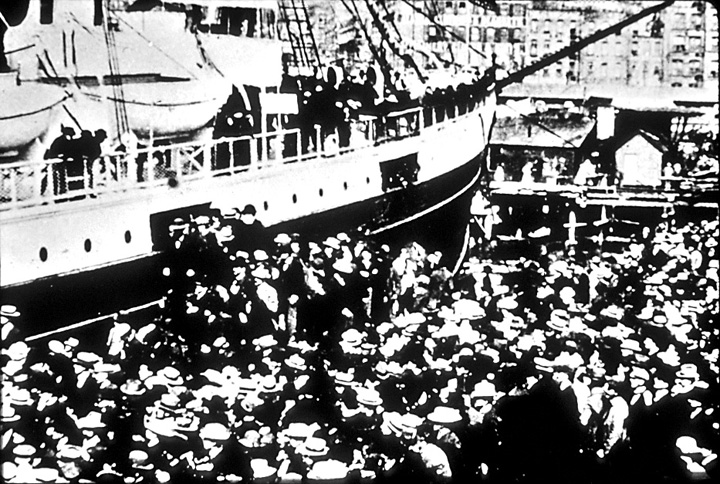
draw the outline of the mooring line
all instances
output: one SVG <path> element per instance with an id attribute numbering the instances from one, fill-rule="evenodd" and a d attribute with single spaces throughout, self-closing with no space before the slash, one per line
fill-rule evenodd
<path id="1" fill-rule="evenodd" d="M 100 316 L 87 320 L 76 323 L 43 333 L 26 338 L 25 341 L 29 343 L 51 336 L 65 332 L 70 331 L 86 326 L 97 323 L 101 321 L 117 317 L 119 315 L 131 314 L 160 304 L 164 301 L 164 298 L 141 305 L 109 314 Z"/>

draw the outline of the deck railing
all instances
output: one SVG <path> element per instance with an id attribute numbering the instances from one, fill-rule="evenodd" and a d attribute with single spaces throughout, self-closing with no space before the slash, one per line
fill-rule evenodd
<path id="1" fill-rule="evenodd" d="M 58 160 L 26 161 L 0 164 L 0 210 L 6 210 L 99 197 L 107 194 L 158 186 L 214 176 L 236 176 L 281 164 L 304 163 L 366 149 L 395 140 L 416 136 L 429 127 L 448 125 L 472 114 L 485 101 L 479 101 L 469 105 L 427 108 L 417 107 L 390 113 L 384 116 L 362 116 L 350 122 L 349 128 L 342 133 L 317 126 L 312 130 L 289 129 L 231 138 L 223 138 L 200 142 L 177 143 L 108 154 L 94 160 Z"/>

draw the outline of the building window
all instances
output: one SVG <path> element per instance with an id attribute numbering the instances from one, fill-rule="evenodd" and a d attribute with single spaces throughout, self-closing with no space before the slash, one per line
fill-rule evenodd
<path id="1" fill-rule="evenodd" d="M 683 76 L 684 74 L 684 64 L 682 59 L 673 59 L 671 65 L 672 70 L 671 71 L 671 75 L 678 76 Z"/>
<path id="2" fill-rule="evenodd" d="M 530 32 L 533 33 L 537 33 L 538 31 L 538 20 L 536 19 L 532 19 L 531 21 L 530 28 Z"/>
<path id="3" fill-rule="evenodd" d="M 497 41 L 500 42 L 508 42 L 509 38 L 508 33 L 508 29 L 506 28 L 502 28 L 498 30 L 498 37 Z"/>
<path id="4" fill-rule="evenodd" d="M 470 30 L 470 39 L 469 37 L 470 42 L 480 42 L 481 37 L 480 36 L 480 28 L 478 27 L 471 27 Z"/>
<path id="5" fill-rule="evenodd" d="M 538 55 L 537 48 L 537 42 L 536 40 L 532 40 L 530 46 L 529 56 L 535 57 Z"/>
<path id="6" fill-rule="evenodd" d="M 515 28 L 512 32 L 511 41 L 520 42 L 523 40 L 522 30 L 519 28 Z"/>

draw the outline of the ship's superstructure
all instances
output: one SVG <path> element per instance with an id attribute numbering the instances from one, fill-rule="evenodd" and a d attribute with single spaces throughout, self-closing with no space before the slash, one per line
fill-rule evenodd
<path id="1" fill-rule="evenodd" d="M 351 207 L 362 207 L 367 231 L 381 231 L 423 216 L 474 190 L 494 117 L 494 97 L 489 83 L 448 105 L 410 107 L 390 112 L 364 114 L 349 122 L 349 139 L 339 143 L 337 132 L 320 127 L 288 128 L 267 125 L 268 114 L 289 112 L 282 94 L 271 92 L 280 84 L 282 48 L 275 29 L 274 2 L 180 2 L 183 12 L 154 11 L 111 14 L 99 19 L 89 15 L 84 21 L 78 14 L 56 9 L 50 26 L 29 14 L 24 23 L 6 36 L 6 52 L 32 31 L 44 31 L 36 40 L 46 42 L 45 30 L 60 40 L 40 49 L 33 65 L 50 72 L 41 76 L 10 54 L 10 65 L 17 69 L 6 75 L 19 80 L 6 95 L 14 99 L 14 89 L 28 86 L 52 89 L 58 99 L 46 117 L 51 120 L 44 137 L 35 133 L 27 146 L 17 148 L 0 167 L 1 282 L 4 288 L 111 266 L 147 257 L 163 249 L 163 234 L 176 215 L 196 214 L 212 206 L 255 206 L 265 226 L 274 226 Z M 265 102 L 260 124 L 253 133 L 237 137 L 210 136 L 202 130 L 225 101 L 231 83 L 240 92 L 247 86 L 258 87 Z M 99 158 L 84 158 L 72 171 L 62 159 L 42 155 L 61 124 L 79 129 L 101 129 L 124 144 L 104 151 Z M 397 210 L 397 200 L 409 187 L 422 194 L 410 210 Z M 170 38 L 168 32 L 174 32 L 175 47 L 161 42 Z M 170 97 L 198 94 L 181 102 Z M 193 17 L 194 5 L 202 8 L 202 16 Z M 125 141 L 127 132 L 132 132 L 137 142 Z M 92 109 L 94 103 L 105 103 L 105 109 Z M 85 2 L 57 2 L 74 7 Z M 155 99 L 141 102 L 134 94 Z M 165 132 L 154 121 L 164 122 Z M 15 117 L 10 126 L 22 124 Z"/>

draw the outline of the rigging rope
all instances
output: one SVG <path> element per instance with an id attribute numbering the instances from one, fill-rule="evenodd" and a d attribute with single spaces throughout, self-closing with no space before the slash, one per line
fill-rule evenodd
<path id="1" fill-rule="evenodd" d="M 110 77 L 113 93 L 112 99 L 114 110 L 118 137 L 129 131 L 129 125 L 126 108 L 122 77 L 119 68 L 119 60 L 117 52 L 117 47 L 113 27 L 109 24 L 110 0 L 105 0 L 105 5 L 106 14 L 104 15 L 102 24 L 107 48 Z"/>
<path id="2" fill-rule="evenodd" d="M 401 52 L 401 46 L 390 38 L 390 36 L 386 26 L 382 18 L 370 0 L 365 0 L 368 9 L 383 39 L 388 45 L 394 54 L 412 67 L 421 81 L 425 81 L 425 77 L 420 70 L 411 55 L 406 52 Z M 397 27 L 391 20 L 396 32 L 399 34 Z M 390 15 L 384 3 L 382 3 L 386 12 Z"/>
<path id="3" fill-rule="evenodd" d="M 414 11 L 418 12 L 429 20 L 445 34 L 459 41 L 466 42 L 466 40 L 461 37 L 448 29 L 443 25 L 438 22 L 433 16 L 425 12 L 412 3 L 412 0 L 401 0 L 406 4 L 411 7 Z M 467 43 L 468 48 L 472 51 L 486 59 L 489 57 L 484 53 L 475 48 L 471 44 Z"/>
<path id="4" fill-rule="evenodd" d="M 376 47 L 372 42 L 371 37 L 362 20 L 358 9 L 355 0 L 350 0 L 352 4 L 352 10 L 345 0 L 341 0 L 346 9 L 353 15 L 360 26 L 373 56 L 380 66 L 387 80 L 391 79 L 390 73 L 391 69 L 387 62 L 379 53 Z"/>

